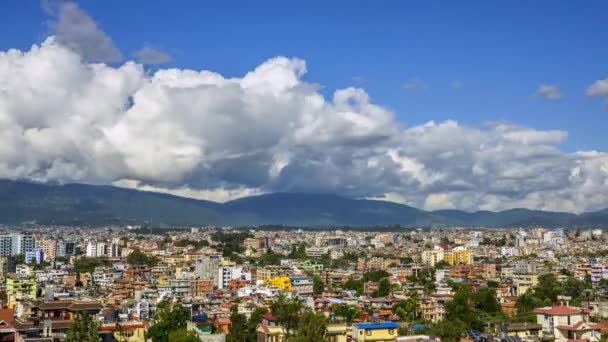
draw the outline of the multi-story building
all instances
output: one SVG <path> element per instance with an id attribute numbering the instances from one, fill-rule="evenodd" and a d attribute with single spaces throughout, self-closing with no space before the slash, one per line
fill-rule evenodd
<path id="1" fill-rule="evenodd" d="M 600 265 L 592 265 L 591 268 L 591 282 L 593 283 L 597 283 L 603 279 L 608 279 L 608 266 Z"/>
<path id="2" fill-rule="evenodd" d="M 36 247 L 41 249 L 45 257 L 51 259 L 55 259 L 56 256 L 57 242 L 56 240 L 48 239 L 39 239 L 35 241 L 36 243 Z"/>
<path id="3" fill-rule="evenodd" d="M 214 288 L 219 286 L 219 272 L 221 257 L 220 255 L 209 255 L 201 258 L 197 258 L 195 262 L 195 273 L 198 279 L 205 279 L 212 280 Z"/>
<path id="4" fill-rule="evenodd" d="M 601 324 L 594 323 L 589 321 L 589 314 L 590 310 L 586 308 L 571 307 L 567 305 L 561 305 L 559 306 L 537 308 L 533 311 L 537 314 L 537 323 L 542 325 L 542 331 L 544 336 L 554 338 L 554 342 L 581 341 L 595 341 L 601 338 Z"/>
<path id="5" fill-rule="evenodd" d="M 320 257 L 327 253 L 328 252 L 328 248 L 326 247 L 306 247 L 306 256 L 311 257 Z"/>
<path id="6" fill-rule="evenodd" d="M 393 341 L 398 335 L 399 324 L 392 322 L 383 322 L 381 323 L 358 323 L 353 325 L 352 332 L 352 340 L 357 342 L 374 341 Z"/>
<path id="7" fill-rule="evenodd" d="M 198 279 L 200 280 L 191 280 L 189 283 L 189 296 L 192 298 L 204 298 L 208 294 L 213 293 L 213 280 Z"/>
<path id="8" fill-rule="evenodd" d="M 223 288 L 228 288 L 230 280 L 244 280 L 251 281 L 251 272 L 246 271 L 241 267 L 237 267 L 223 266 L 218 269 L 218 287 Z"/>
<path id="9" fill-rule="evenodd" d="M 524 294 L 531 288 L 538 284 L 538 274 L 514 274 L 513 277 L 513 286 L 515 293 L 512 295 L 520 296 Z"/>
<path id="10" fill-rule="evenodd" d="M 56 251 L 55 256 L 58 257 L 66 257 L 70 256 L 75 255 L 76 244 L 75 242 L 60 240 L 56 242 Z"/>
<path id="11" fill-rule="evenodd" d="M 19 233 L 21 234 L 10 234 L 13 235 L 13 252 L 17 255 L 24 255 L 28 252 L 33 250 L 35 247 L 35 240 L 31 234 Z"/>
<path id="12" fill-rule="evenodd" d="M 8 256 L 25 255 L 25 253 L 30 251 L 34 249 L 35 245 L 33 236 L 31 234 L 17 233 L 8 234 L 0 235 L 0 256 Z"/>
<path id="13" fill-rule="evenodd" d="M 0 257 L 0 279 L 4 279 L 9 273 L 15 273 L 16 271 L 16 261 L 15 257 L 9 256 L 2 256 L 4 257 Z"/>
<path id="14" fill-rule="evenodd" d="M 300 295 L 311 294 L 314 292 L 313 283 L 313 278 L 308 276 L 295 276 L 290 278 L 291 285 L 291 289 L 295 294 Z"/>
<path id="15" fill-rule="evenodd" d="M 515 257 L 519 255 L 519 249 L 515 247 L 501 247 L 501 256 L 508 257 Z"/>
<path id="16" fill-rule="evenodd" d="M 459 246 L 454 248 L 450 251 L 444 253 L 444 260 L 450 265 L 467 264 L 471 264 L 472 262 L 471 252 L 467 248 L 463 246 Z"/>
<path id="17" fill-rule="evenodd" d="M 442 244 L 436 244 L 432 250 L 427 250 L 422 252 L 421 257 L 422 263 L 434 267 L 439 262 L 445 259 L 445 255 L 447 246 Z"/>
<path id="18" fill-rule="evenodd" d="M 367 264 L 367 268 L 370 269 L 384 269 L 385 265 L 384 258 L 382 257 L 372 257 L 368 260 Z"/>
<path id="19" fill-rule="evenodd" d="M 26 252 L 25 255 L 25 263 L 27 264 L 31 264 L 35 262 L 37 264 L 41 264 L 44 260 L 44 253 L 42 249 L 40 248 L 35 248 L 34 250 Z"/>
<path id="20" fill-rule="evenodd" d="M 97 257 L 97 242 L 93 241 L 89 241 L 87 244 L 86 248 L 86 252 L 85 255 L 90 258 L 93 257 Z"/>
<path id="21" fill-rule="evenodd" d="M 29 299 L 31 300 L 36 298 L 37 288 L 36 280 L 32 277 L 26 278 L 19 278 L 15 276 L 11 276 L 6 278 L 6 293 L 9 298 L 9 306 L 19 300 Z"/>
<path id="22" fill-rule="evenodd" d="M 6 234 L 2 235 L 0 235 L 0 256 L 14 256 L 12 249 L 13 244 L 12 243 L 12 235 Z"/>

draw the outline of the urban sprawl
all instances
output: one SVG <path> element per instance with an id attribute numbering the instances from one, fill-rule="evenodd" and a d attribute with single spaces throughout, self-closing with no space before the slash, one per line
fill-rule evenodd
<path id="1" fill-rule="evenodd" d="M 85 228 L 28 226 L 24 227 L 3 227 L 0 236 L 0 341 L 39 342 L 68 341 L 171 341 L 246 341 L 269 342 L 298 341 L 417 341 L 507 341 L 604 342 L 608 335 L 608 234 L 599 229 L 549 229 L 541 228 L 493 229 L 473 228 L 356 230 L 275 228 L 241 229 L 209 227 L 174 229 L 138 227 Z"/>

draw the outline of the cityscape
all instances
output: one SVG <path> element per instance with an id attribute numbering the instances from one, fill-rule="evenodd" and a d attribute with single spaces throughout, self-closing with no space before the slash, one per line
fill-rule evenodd
<path id="1" fill-rule="evenodd" d="M 608 2 L 599 0 L 471 1 L 259 0 L 154 0 L 0 0 L 0 342 L 608 342 Z"/>
<path id="2" fill-rule="evenodd" d="M 412 228 L 342 229 L 197 227 L 193 228 L 153 228 L 136 226 L 95 228 L 55 227 L 33 227 L 0 235 L 0 276 L 3 280 L 2 338 L 18 341 L 46 341 L 68 339 L 76 321 L 82 323 L 84 313 L 97 325 L 97 338 L 104 341 L 186 340 L 223 341 L 238 338 L 243 341 L 280 341 L 303 338 L 334 341 L 480 341 L 490 340 L 567 342 L 573 340 L 600 341 L 608 329 L 608 271 L 606 242 L 608 235 L 603 229 L 489 228 Z"/>

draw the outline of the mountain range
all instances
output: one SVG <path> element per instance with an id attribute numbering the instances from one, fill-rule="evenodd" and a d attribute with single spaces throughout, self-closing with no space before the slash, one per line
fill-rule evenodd
<path id="1" fill-rule="evenodd" d="M 290 193 L 277 193 L 246 197 L 223 203 L 180 197 L 167 194 L 107 186 L 80 184 L 57 185 L 7 180 L 0 180 L 0 224 L 15 225 L 30 223 L 49 225 L 118 225 L 187 226 L 219 225 L 242 226 L 277 225 L 318 227 L 329 226 L 350 226 L 354 227 L 398 225 L 405 227 L 440 226 L 517 227 L 543 226 L 548 227 L 608 227 L 608 210 L 578 214 L 521 209 L 513 209 L 499 212 L 485 211 L 469 212 L 457 210 L 426 211 L 405 205 L 386 201 L 359 199 L 352 199 L 332 194 Z"/>

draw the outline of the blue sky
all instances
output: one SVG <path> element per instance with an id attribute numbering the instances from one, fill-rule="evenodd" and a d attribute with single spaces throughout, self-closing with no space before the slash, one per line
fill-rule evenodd
<path id="1" fill-rule="evenodd" d="M 251 2 L 217 1 L 77 1 L 81 8 L 89 13 L 128 59 L 144 44 L 171 54 L 173 60 L 165 66 L 213 70 L 226 75 L 240 76 L 272 56 L 298 57 L 307 61 L 308 71 L 304 79 L 324 85 L 324 94 L 331 94 L 335 89 L 353 85 L 365 88 L 375 102 L 394 110 L 403 124 L 410 126 L 433 120 L 454 119 L 469 125 L 481 125 L 487 121 L 505 120 L 534 128 L 567 130 L 570 136 L 561 147 L 566 151 L 594 149 L 608 151 L 608 141 L 605 137 L 608 115 L 601 98 L 586 97 L 585 91 L 594 81 L 608 77 L 608 2 L 533 1 L 471 2 L 435 1 L 334 1 L 310 1 L 287 5 L 282 1 Z M 27 49 L 48 35 L 48 18 L 38 1 L 4 1 L 0 3 L 0 49 Z M 540 84 L 559 85 L 563 98 L 550 102 L 533 95 Z M 406 92 L 403 85 L 414 80 L 422 89 Z M 451 85 L 456 81 L 462 85 L 458 90 Z"/>
<path id="2" fill-rule="evenodd" d="M 608 208 L 608 78 L 608 2 L 526 1 L 311 1 L 286 3 L 282 1 L 101 1 L 17 0 L 0 2 L 0 52 L 15 48 L 21 52 L 0 53 L 0 178 L 115 185 L 219 201 L 268 192 L 323 192 L 353 197 L 385 199 L 427 209 L 500 210 L 519 207 L 576 212 Z"/>

